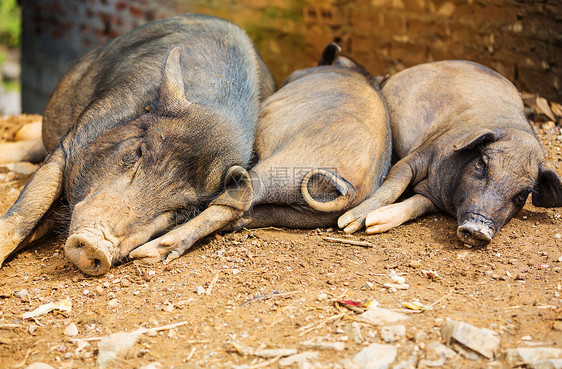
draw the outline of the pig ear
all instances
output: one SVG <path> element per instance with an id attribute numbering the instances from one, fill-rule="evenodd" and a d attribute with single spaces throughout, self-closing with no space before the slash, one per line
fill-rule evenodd
<path id="1" fill-rule="evenodd" d="M 250 208 L 253 198 L 253 190 L 251 178 L 247 171 L 243 167 L 235 165 L 229 168 L 225 176 L 224 182 L 225 188 L 224 192 L 211 202 L 211 205 L 219 205 L 228 206 L 244 212 Z"/>
<path id="2" fill-rule="evenodd" d="M 355 189 L 351 184 L 336 174 L 328 170 L 322 169 L 316 169 L 307 173 L 303 178 L 301 185 L 301 194 L 308 205 L 317 210 L 324 212 L 332 212 L 345 210 L 355 198 Z"/>
<path id="3" fill-rule="evenodd" d="M 541 165 L 539 168 L 539 175 L 532 196 L 532 202 L 534 206 L 541 207 L 558 207 L 562 206 L 562 181 L 559 175 L 553 170 Z"/>
<path id="4" fill-rule="evenodd" d="M 185 88 L 183 79 L 183 75 L 181 67 L 181 50 L 179 47 L 175 47 L 169 53 L 165 63 L 163 79 L 161 85 L 160 92 L 159 105 L 163 108 L 170 111 L 176 111 L 184 109 L 190 104 L 185 95 Z"/>
<path id="5" fill-rule="evenodd" d="M 484 130 L 475 131 L 470 133 L 463 138 L 458 143 L 454 144 L 455 151 L 460 151 L 469 150 L 474 148 L 478 145 L 482 145 L 499 140 L 503 135 L 504 131 L 500 129 L 482 129 Z"/>
<path id="6" fill-rule="evenodd" d="M 327 45 L 323 51 L 321 59 L 318 64 L 318 66 L 327 65 L 333 65 L 340 54 L 341 52 L 341 48 L 337 44 L 332 42 L 328 45 Z"/>

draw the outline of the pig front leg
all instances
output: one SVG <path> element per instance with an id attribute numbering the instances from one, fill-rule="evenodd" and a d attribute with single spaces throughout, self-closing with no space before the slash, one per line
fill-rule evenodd
<path id="1" fill-rule="evenodd" d="M 160 237 L 148 242 L 132 251 L 129 256 L 135 259 L 144 259 L 144 261 L 159 261 L 164 259 L 168 262 L 178 258 L 186 252 L 195 242 L 220 229 L 241 216 L 243 212 L 228 206 L 216 205 L 211 205 L 197 216 L 186 223 Z"/>
<path id="2" fill-rule="evenodd" d="M 63 180 L 63 169 L 65 161 L 62 150 L 58 148 L 48 157 L 44 164 L 33 176 L 24 188 L 16 201 L 3 217 L 0 220 L 0 267 L 8 256 L 24 246 L 23 241 L 29 236 L 57 199 L 61 196 Z"/>
<path id="3" fill-rule="evenodd" d="M 372 195 L 357 206 L 343 214 L 338 220 L 338 227 L 343 228 L 346 233 L 353 233 L 365 226 L 365 220 L 368 213 L 384 206 L 391 204 L 405 191 L 408 186 L 416 177 L 416 170 L 409 164 L 409 156 L 394 165 L 389 172 L 387 177 L 383 183 Z"/>
<path id="4" fill-rule="evenodd" d="M 385 206 L 368 213 L 365 220 L 367 234 L 375 234 L 385 232 L 406 222 L 415 219 L 424 214 L 436 211 L 438 210 L 427 197 L 417 194 L 401 202 Z"/>

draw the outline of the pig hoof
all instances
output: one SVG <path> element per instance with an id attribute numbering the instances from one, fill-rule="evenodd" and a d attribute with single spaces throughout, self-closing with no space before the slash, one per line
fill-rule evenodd
<path id="1" fill-rule="evenodd" d="M 104 240 L 100 240 L 81 234 L 74 234 L 68 238 L 65 247 L 65 252 L 67 256 L 83 273 L 94 276 L 102 275 L 108 272 L 111 266 L 111 256 L 109 250 L 111 246 L 111 242 Z"/>
<path id="2" fill-rule="evenodd" d="M 492 230 L 485 225 L 478 223 L 474 223 L 470 222 L 462 225 L 458 227 L 457 231 L 457 235 L 459 239 L 463 242 L 472 246 L 478 247 L 482 247 L 487 245 L 491 242 L 492 236 Z"/>

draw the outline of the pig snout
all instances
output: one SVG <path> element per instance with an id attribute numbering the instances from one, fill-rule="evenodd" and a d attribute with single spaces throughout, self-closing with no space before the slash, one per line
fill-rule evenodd
<path id="1" fill-rule="evenodd" d="M 480 247 L 488 245 L 495 233 L 493 222 L 480 214 L 470 213 L 462 217 L 461 217 L 457 231 L 458 238 L 463 242 L 472 246 Z"/>
<path id="2" fill-rule="evenodd" d="M 65 247 L 65 252 L 68 258 L 83 272 L 89 275 L 96 276 L 104 274 L 108 272 L 112 264 L 113 244 L 104 238 L 102 234 L 98 234 L 98 232 L 79 232 L 71 235 L 67 240 Z"/>

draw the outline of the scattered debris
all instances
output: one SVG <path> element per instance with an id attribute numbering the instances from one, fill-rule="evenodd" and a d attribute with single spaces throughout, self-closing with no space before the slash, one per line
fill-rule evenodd
<path id="1" fill-rule="evenodd" d="M 500 340 L 496 332 L 485 328 L 478 328 L 465 322 L 448 319 L 442 327 L 440 331 L 442 336 L 446 341 L 447 345 L 452 347 L 453 349 L 469 359 L 478 360 L 480 355 L 493 360 L 499 346 Z"/>
<path id="2" fill-rule="evenodd" d="M 67 312 L 70 312 L 72 308 L 72 304 L 70 299 L 66 298 L 56 302 L 46 303 L 48 304 L 41 305 L 33 311 L 29 312 L 23 314 L 23 319 L 27 319 L 36 317 L 42 315 L 46 314 L 54 310 L 59 310 Z"/>
<path id="3" fill-rule="evenodd" d="M 197 286 L 196 291 L 197 295 L 201 295 L 205 293 L 206 292 L 204 288 L 205 287 L 199 286 Z"/>
<path id="4" fill-rule="evenodd" d="M 393 345 L 387 345 L 374 343 L 366 347 L 353 357 L 352 362 L 361 369 L 386 369 L 395 360 L 397 353 L 397 346 Z"/>

